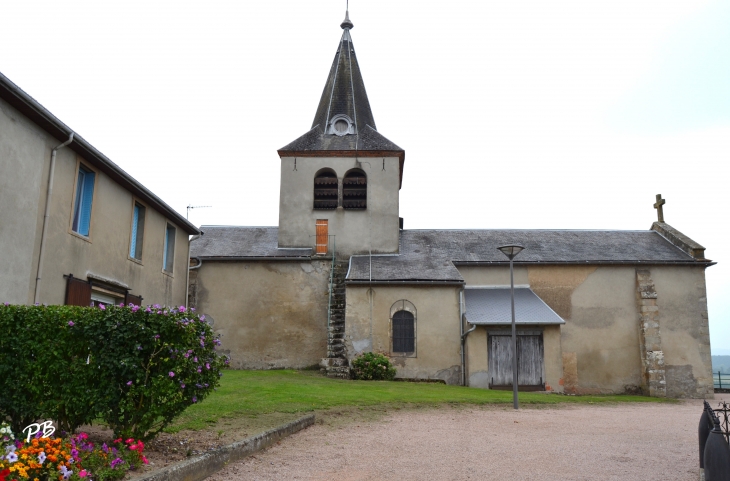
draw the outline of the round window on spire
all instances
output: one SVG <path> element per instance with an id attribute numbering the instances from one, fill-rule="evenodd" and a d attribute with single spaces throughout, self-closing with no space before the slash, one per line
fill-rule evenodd
<path id="1" fill-rule="evenodd" d="M 328 131 L 328 134 L 333 134 L 339 136 L 343 136 L 349 134 L 354 134 L 354 129 L 353 124 L 350 118 L 346 115 L 342 114 L 338 114 L 331 119 Z"/>
<path id="2" fill-rule="evenodd" d="M 343 119 L 339 119 L 335 122 L 334 126 L 336 133 L 340 135 L 344 135 L 347 131 L 349 129 L 349 125 L 347 121 Z"/>

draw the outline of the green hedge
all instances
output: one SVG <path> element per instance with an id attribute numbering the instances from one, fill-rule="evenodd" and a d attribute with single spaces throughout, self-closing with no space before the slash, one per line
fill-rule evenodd
<path id="1" fill-rule="evenodd" d="M 215 347 L 220 344 L 202 315 L 181 308 L 102 306 L 98 308 L 70 306 L 21 306 L 0 304 L 0 420 L 8 418 L 14 431 L 20 433 L 24 427 L 39 420 L 54 419 L 61 430 L 72 432 L 81 425 L 100 419 L 112 428 L 117 436 L 150 439 L 193 403 L 202 401 L 217 385 L 228 359 L 215 353 Z"/>

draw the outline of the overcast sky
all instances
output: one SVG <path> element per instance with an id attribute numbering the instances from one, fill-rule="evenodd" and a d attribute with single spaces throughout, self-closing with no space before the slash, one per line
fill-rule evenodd
<path id="1" fill-rule="evenodd" d="M 667 222 L 706 247 L 708 257 L 720 263 L 706 270 L 713 354 L 730 354 L 730 234 L 728 189 L 730 141 L 730 1 L 710 1 L 435 1 L 351 0 L 352 34 L 378 131 L 407 151 L 400 207 L 406 228 L 491 228 L 648 229 L 657 216 L 652 206 L 658 192 L 667 199 L 664 212 Z M 213 205 L 190 213 L 194 224 L 278 225 L 279 159 L 275 151 L 309 130 L 341 33 L 345 0 L 213 1 L 23 1 L 4 4 L 0 34 L 0 70 L 79 134 L 184 215 L 187 205 Z"/>

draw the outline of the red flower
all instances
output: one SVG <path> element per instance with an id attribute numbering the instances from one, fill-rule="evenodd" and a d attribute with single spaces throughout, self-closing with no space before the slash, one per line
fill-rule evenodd
<path id="1" fill-rule="evenodd" d="M 7 477 L 10 473 L 10 471 L 9 469 L 5 469 L 1 471 L 0 472 L 0 481 L 6 481 L 6 475 Z M 146 463 L 146 458 L 145 460 L 145 465 Z"/>

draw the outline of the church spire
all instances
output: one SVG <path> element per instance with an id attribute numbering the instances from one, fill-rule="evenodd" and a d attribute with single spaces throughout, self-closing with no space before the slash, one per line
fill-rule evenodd
<path id="1" fill-rule="evenodd" d="M 340 135 L 355 135 L 366 127 L 376 128 L 350 32 L 354 25 L 349 18 L 349 11 L 346 11 L 345 19 L 341 24 L 343 32 L 311 127 L 319 125 L 325 134 Z"/>

